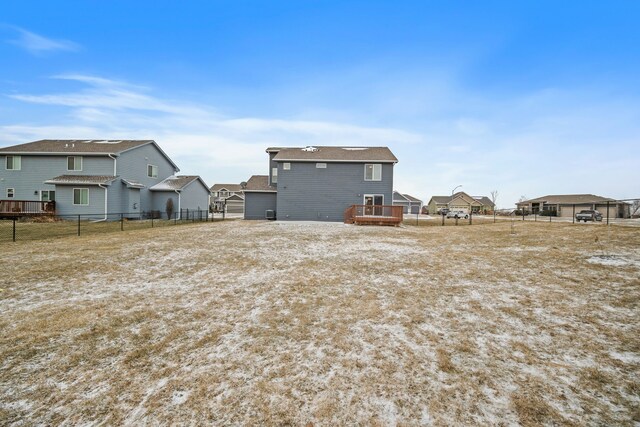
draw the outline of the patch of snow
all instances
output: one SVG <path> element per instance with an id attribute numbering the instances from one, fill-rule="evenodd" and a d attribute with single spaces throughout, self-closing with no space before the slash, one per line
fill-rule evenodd
<path id="1" fill-rule="evenodd" d="M 186 391 L 175 391 L 172 396 L 172 400 L 171 401 L 172 405 L 180 405 L 186 402 L 189 396 L 190 392 Z"/>

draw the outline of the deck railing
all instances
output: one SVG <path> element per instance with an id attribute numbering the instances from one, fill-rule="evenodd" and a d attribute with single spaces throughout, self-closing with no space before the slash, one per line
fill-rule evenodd
<path id="1" fill-rule="evenodd" d="M 5 216 L 21 216 L 44 215 L 55 215 L 55 201 L 39 201 L 17 200 L 0 200 L 0 215 Z"/>
<path id="2" fill-rule="evenodd" d="M 401 223 L 403 219 L 403 206 L 383 205 L 353 205 L 346 209 L 344 215 L 345 219 L 345 223 L 354 224 L 390 225 L 397 225 Z"/>

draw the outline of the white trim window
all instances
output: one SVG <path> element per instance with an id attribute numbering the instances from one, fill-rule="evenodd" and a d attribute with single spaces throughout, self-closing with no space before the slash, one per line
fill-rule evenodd
<path id="1" fill-rule="evenodd" d="M 67 159 L 67 170 L 70 171 L 82 171 L 82 168 L 83 160 L 82 156 L 68 156 Z"/>
<path id="2" fill-rule="evenodd" d="M 151 178 L 158 178 L 158 167 L 155 165 L 148 164 L 147 167 L 147 176 Z"/>
<path id="3" fill-rule="evenodd" d="M 46 202 L 55 201 L 55 191 L 53 190 L 41 190 L 40 195 L 41 193 L 41 201 Z"/>
<path id="4" fill-rule="evenodd" d="M 327 163 L 316 163 L 316 168 L 325 169 L 327 168 Z"/>
<path id="5" fill-rule="evenodd" d="M 15 189 L 13 188 L 7 188 L 6 193 L 6 197 L 9 198 L 14 198 L 15 194 Z"/>
<path id="6" fill-rule="evenodd" d="M 278 179 L 278 168 L 273 166 L 272 171 L 271 183 L 277 183 Z"/>
<path id="7" fill-rule="evenodd" d="M 382 164 L 365 164 L 364 169 L 364 181 L 382 181 Z"/>
<path id="8" fill-rule="evenodd" d="M 6 156 L 6 162 L 5 164 L 6 170 L 21 170 L 21 156 Z"/>
<path id="9" fill-rule="evenodd" d="M 284 163 L 283 164 L 283 170 L 290 170 L 291 168 L 291 163 L 287 162 L 286 162 Z"/>
<path id="10" fill-rule="evenodd" d="M 86 206 L 90 205 L 89 204 L 89 189 L 87 188 L 74 188 L 73 191 L 73 205 Z"/>

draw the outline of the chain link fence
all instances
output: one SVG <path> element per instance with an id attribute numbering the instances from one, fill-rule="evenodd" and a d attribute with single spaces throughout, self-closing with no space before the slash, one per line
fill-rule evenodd
<path id="1" fill-rule="evenodd" d="M 0 243 L 49 239 L 72 236 L 81 236 L 102 233 L 117 232 L 164 227 L 168 227 L 199 222 L 216 222 L 226 219 L 223 215 L 214 216 L 206 210 L 192 210 L 184 209 L 174 213 L 169 217 L 165 214 L 155 212 L 143 214 L 137 213 L 117 213 L 89 215 L 43 216 L 6 218 L 0 219 Z"/>

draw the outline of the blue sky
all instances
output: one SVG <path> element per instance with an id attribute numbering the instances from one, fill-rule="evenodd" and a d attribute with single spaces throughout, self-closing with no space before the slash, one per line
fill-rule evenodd
<path id="1" fill-rule="evenodd" d="M 640 2 L 387 1 L 207 1 L 175 2 L 161 1 L 21 1 L 0 4 L 0 147 L 46 138 L 151 138 L 159 142 L 186 174 L 200 174 L 207 183 L 244 181 L 252 174 L 267 174 L 265 147 L 272 145 L 388 145 L 400 160 L 396 170 L 394 188 L 427 200 L 433 195 L 450 194 L 455 185 L 475 196 L 499 190 L 498 206 L 509 207 L 521 196 L 570 193 L 591 193 L 617 198 L 640 197 L 640 27 Z"/>

